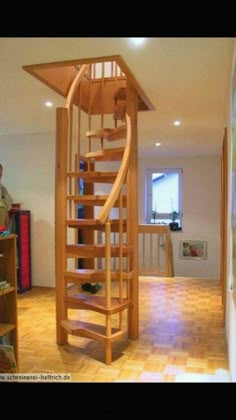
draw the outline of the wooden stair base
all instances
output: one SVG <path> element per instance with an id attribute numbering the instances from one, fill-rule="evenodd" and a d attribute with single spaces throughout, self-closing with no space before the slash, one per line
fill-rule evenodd
<path id="1" fill-rule="evenodd" d="M 85 338 L 92 339 L 103 342 L 109 341 L 114 342 L 120 339 L 124 336 L 125 332 L 120 330 L 116 328 L 112 328 L 112 335 L 109 337 L 106 336 L 106 327 L 101 325 L 85 322 L 75 320 L 71 320 L 67 319 L 68 320 L 62 320 L 61 323 L 62 327 L 68 332 L 66 333 L 76 336 L 80 336 Z"/>
<path id="2" fill-rule="evenodd" d="M 71 270 L 66 270 L 64 273 L 64 277 L 67 282 L 78 284 L 85 282 L 92 282 L 90 283 L 99 282 L 105 282 L 105 270 L 99 269 L 100 270 L 90 269 L 69 269 Z M 125 281 L 131 280 L 133 277 L 133 271 L 129 272 L 123 272 L 122 275 L 122 279 Z M 120 277 L 120 274 L 118 270 L 116 271 L 112 271 L 111 274 L 111 281 L 119 281 Z"/>
<path id="3" fill-rule="evenodd" d="M 105 297 L 101 296 L 95 296 L 83 294 L 74 294 L 70 295 L 66 295 L 64 298 L 64 301 L 67 307 L 71 309 L 85 309 L 90 310 L 107 315 L 111 315 L 120 312 L 129 307 L 130 303 L 130 299 L 124 298 L 122 303 L 120 303 L 119 298 L 115 297 L 111 298 L 111 305 L 109 309 L 106 306 L 106 301 Z"/>

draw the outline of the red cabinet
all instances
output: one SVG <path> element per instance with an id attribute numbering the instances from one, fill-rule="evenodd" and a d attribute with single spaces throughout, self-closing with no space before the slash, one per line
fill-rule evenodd
<path id="1" fill-rule="evenodd" d="M 23 293 L 28 290 L 30 290 L 32 286 L 31 275 L 31 219 L 29 210 L 17 210 L 19 211 L 10 212 L 11 222 L 11 232 L 16 233 L 17 237 L 17 261 L 18 267 L 17 271 L 18 293 Z"/>

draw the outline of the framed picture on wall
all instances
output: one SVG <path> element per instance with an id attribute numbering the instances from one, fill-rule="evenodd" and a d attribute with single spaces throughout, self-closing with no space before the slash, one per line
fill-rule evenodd
<path id="1" fill-rule="evenodd" d="M 184 240 L 179 242 L 179 253 L 180 259 L 207 259 L 207 241 L 193 240 Z"/>

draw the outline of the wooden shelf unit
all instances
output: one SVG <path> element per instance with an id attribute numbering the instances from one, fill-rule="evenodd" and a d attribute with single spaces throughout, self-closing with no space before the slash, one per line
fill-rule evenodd
<path id="1" fill-rule="evenodd" d="M 12 345 L 14 349 L 14 352 L 17 365 L 18 367 L 18 337 L 17 314 L 17 280 L 16 257 L 16 234 L 11 234 L 11 235 L 0 237 L 0 276 L 1 280 L 6 280 L 10 285 L 10 287 L 0 290 L 0 338 L 8 334 L 8 340 L 7 345 Z"/>

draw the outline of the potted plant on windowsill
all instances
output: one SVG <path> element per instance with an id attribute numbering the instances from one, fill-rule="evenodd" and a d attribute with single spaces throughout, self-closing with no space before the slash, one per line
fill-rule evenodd
<path id="1" fill-rule="evenodd" d="M 157 217 L 157 213 L 154 209 L 152 212 L 152 217 L 154 221 L 153 223 L 155 224 L 156 222 Z"/>
<path id="2" fill-rule="evenodd" d="M 179 218 L 179 213 L 175 211 L 173 211 L 170 213 L 170 217 L 172 221 L 169 225 L 171 231 L 175 231 L 179 230 L 179 223 L 174 221 L 178 218 Z"/>

